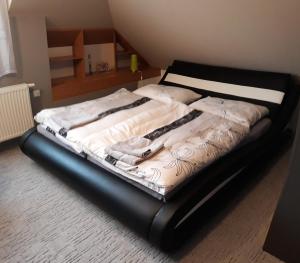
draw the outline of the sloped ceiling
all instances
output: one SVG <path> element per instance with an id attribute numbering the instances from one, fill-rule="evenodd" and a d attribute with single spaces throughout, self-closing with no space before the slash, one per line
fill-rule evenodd
<path id="1" fill-rule="evenodd" d="M 12 0 L 10 11 L 11 14 L 25 13 L 29 13 L 46 15 L 47 19 L 47 26 L 53 28 L 73 28 L 96 27 L 112 27 L 112 21 L 107 0 Z"/>
<path id="2" fill-rule="evenodd" d="M 114 27 L 123 34 L 136 49 L 140 51 L 151 64 L 156 66 L 165 67 L 174 59 L 180 59 L 204 63 L 238 67 L 267 70 L 289 72 L 300 75 L 300 17 L 299 13 L 300 7 L 300 0 L 269 0 L 265 1 L 257 0 L 228 0 L 224 1 L 216 0 L 109 0 Z"/>

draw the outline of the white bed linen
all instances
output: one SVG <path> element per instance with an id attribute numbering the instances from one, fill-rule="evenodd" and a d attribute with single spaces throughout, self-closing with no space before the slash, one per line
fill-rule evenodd
<path id="1" fill-rule="evenodd" d="M 164 103 L 156 101 L 149 101 L 135 108 L 129 109 L 112 114 L 92 123 L 69 131 L 66 138 L 56 135 L 58 139 L 62 140 L 73 148 L 78 152 L 83 151 L 103 165 L 116 172 L 153 190 L 162 195 L 165 195 L 186 179 L 201 170 L 212 162 L 233 149 L 249 132 L 250 126 L 245 124 L 244 119 L 250 119 L 251 124 L 258 111 L 257 106 L 253 104 L 254 110 L 249 112 L 240 111 L 239 103 L 234 101 L 230 104 L 232 113 L 237 112 L 241 115 L 233 121 L 227 119 L 221 114 L 215 114 L 204 108 L 202 114 L 181 126 L 175 128 L 155 139 L 155 143 L 164 143 L 164 148 L 159 152 L 147 160 L 137 165 L 129 165 L 119 161 L 113 165 L 106 161 L 107 154 L 105 148 L 116 143 L 128 140 L 138 136 L 144 136 L 157 129 L 170 124 L 195 110 L 184 104 L 177 102 Z M 44 116 L 51 115 L 48 111 Z"/>
<path id="2" fill-rule="evenodd" d="M 95 144 L 96 148 L 98 137 L 107 138 L 114 138 L 114 133 L 118 133 L 118 128 L 124 131 L 113 139 L 107 139 L 112 144 L 128 139 L 128 134 L 132 134 L 132 136 L 138 136 L 143 135 L 155 128 L 163 126 L 179 118 L 193 110 L 184 104 L 175 102 L 171 102 L 167 104 L 157 101 L 151 100 L 141 105 L 127 110 L 120 111 L 105 117 L 99 120 L 77 128 L 72 129 L 68 132 L 66 137 L 61 136 L 57 131 L 54 135 L 62 142 L 73 148 L 76 152 L 80 153 L 86 150 L 84 147 L 84 143 L 89 139 L 86 139 L 95 137 L 95 143 L 91 138 L 91 144 Z M 151 123 L 155 118 L 156 124 Z M 47 125 L 43 124 L 43 126 L 46 130 Z M 115 131 L 108 129 L 114 127 Z M 127 135 L 124 130 L 129 132 Z"/>
<path id="3" fill-rule="evenodd" d="M 68 131 L 70 129 L 93 121 L 97 119 L 98 115 L 106 111 L 114 108 L 123 106 L 134 102 L 142 98 L 142 97 L 129 91 L 125 89 L 121 89 L 107 96 L 101 98 L 67 106 L 43 110 L 35 116 L 35 120 L 39 123 L 41 123 L 51 128 L 55 132 L 59 132 L 63 128 Z"/>
<path id="4" fill-rule="evenodd" d="M 156 108 L 152 108 L 147 111 L 137 114 L 128 119 L 121 122 L 109 128 L 93 134 L 81 139 L 82 148 L 86 153 L 104 156 L 105 151 L 105 147 L 109 146 L 122 141 L 125 141 L 133 137 L 143 136 L 155 130 L 156 129 L 171 123 L 176 120 L 179 119 L 192 111 L 193 109 L 181 103 L 175 102 L 170 103 L 166 104 L 161 103 L 161 105 Z"/>
<path id="5" fill-rule="evenodd" d="M 131 139 L 111 145 L 105 148 L 105 152 L 110 156 L 117 160 L 124 162 L 131 165 L 136 165 L 141 162 L 149 158 L 158 152 L 164 147 L 163 143 L 157 142 L 153 142 L 149 139 L 142 137 L 132 137 Z"/>
<path id="6" fill-rule="evenodd" d="M 163 111 L 164 104 L 157 101 L 151 100 L 137 107 L 130 109 L 122 111 L 117 112 L 108 116 L 104 118 L 88 124 L 84 126 L 73 129 L 68 132 L 66 139 L 71 142 L 76 144 L 82 152 L 81 142 L 83 139 L 91 135 L 102 131 L 119 123 L 127 120 L 138 114 L 149 111 L 152 109 L 158 109 Z"/>
<path id="7" fill-rule="evenodd" d="M 269 113 L 269 111 L 266 107 L 246 102 L 225 99 L 214 97 L 206 97 L 195 102 L 189 105 L 192 108 L 202 111 L 217 115 L 224 118 L 249 127 L 253 126 L 257 121 L 261 119 Z"/>
<path id="8" fill-rule="evenodd" d="M 105 161 L 106 156 L 105 147 L 111 144 L 114 139 L 108 139 L 99 134 L 93 136 L 85 140 L 84 149 L 86 153 L 110 169 L 155 191 L 164 196 L 186 179 L 202 169 L 221 156 L 233 149 L 248 133 L 249 129 L 245 126 L 208 113 L 204 113 L 190 122 L 176 129 L 172 130 L 156 140 L 164 142 L 164 148 L 158 153 L 151 158 L 135 166 L 131 166 L 122 162 L 118 161 L 115 166 Z M 127 134 L 128 137 L 135 136 L 132 134 Z"/>

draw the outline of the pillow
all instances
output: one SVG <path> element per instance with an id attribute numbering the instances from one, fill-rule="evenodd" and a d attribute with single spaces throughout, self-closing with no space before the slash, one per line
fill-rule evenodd
<path id="1" fill-rule="evenodd" d="M 213 97 L 207 97 L 193 103 L 188 106 L 195 109 L 217 115 L 224 118 L 229 120 L 243 125 L 249 127 L 253 126 L 256 122 L 268 114 L 269 114 L 269 110 L 266 107 L 245 102 L 241 101 L 229 100 Z"/>
<path id="2" fill-rule="evenodd" d="M 141 96 L 149 97 L 149 98 L 163 102 L 177 101 L 180 102 L 187 104 L 199 99 L 203 96 L 201 95 L 188 89 L 181 88 L 179 87 L 169 86 L 155 84 L 151 84 L 144 86 L 132 92 Z"/>

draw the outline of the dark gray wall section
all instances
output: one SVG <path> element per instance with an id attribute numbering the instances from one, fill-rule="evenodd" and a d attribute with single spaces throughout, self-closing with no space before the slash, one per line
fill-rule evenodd
<path id="1" fill-rule="evenodd" d="M 293 147 L 292 158 L 290 164 L 289 175 L 281 196 L 275 213 L 269 231 L 265 244 L 264 249 L 272 254 L 289 263 L 296 263 L 300 262 L 300 116 L 299 114 L 298 119 L 296 136 Z"/>
<path id="2" fill-rule="evenodd" d="M 51 105 L 52 97 L 51 91 L 50 74 L 46 30 L 46 23 L 45 16 L 41 15 L 19 15 L 11 17 L 11 28 L 17 68 L 17 73 L 0 78 L 0 87 L 9 85 L 18 84 L 23 82 L 28 83 L 35 83 L 37 88 L 41 90 L 41 97 L 32 99 L 32 105 L 34 113 L 42 107 L 47 107 Z"/>

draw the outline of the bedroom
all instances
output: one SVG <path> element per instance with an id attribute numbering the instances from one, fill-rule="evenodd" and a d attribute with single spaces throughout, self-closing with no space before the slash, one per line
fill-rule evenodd
<path id="1" fill-rule="evenodd" d="M 157 84 L 162 77 L 165 85 L 188 86 L 205 98 L 210 95 L 206 89 L 195 89 L 199 80 L 204 78 L 199 72 L 208 68 L 199 68 L 199 64 L 265 72 L 290 73 L 298 84 L 300 69 L 298 1 L 250 2 L 233 0 L 222 3 L 215 1 L 158 1 L 116 0 L 62 1 L 12 0 L 9 11 L 13 50 L 17 72 L 0 78 L 0 91 L 19 83 L 35 83 L 30 89 L 31 96 L 30 105 L 34 115 L 46 108 L 64 106 L 106 96 L 122 88 L 132 91 L 149 83 Z M 215 211 L 208 222 L 198 223 L 195 236 L 184 242 L 183 247 L 170 254 L 159 251 L 138 235 L 117 220 L 119 216 L 111 216 L 102 210 L 110 202 L 95 200 L 95 205 L 69 185 L 62 182 L 59 172 L 52 171 L 26 157 L 17 146 L 19 138 L 0 143 L 1 198 L 2 208 L 0 225 L 2 225 L 1 240 L 3 249 L 0 254 L 4 262 L 23 261 L 19 258 L 34 262 L 44 261 L 46 256 L 50 262 L 78 261 L 85 262 L 90 259 L 97 262 L 124 261 L 138 262 L 145 260 L 149 262 L 179 261 L 186 262 L 280 262 L 262 249 L 286 178 L 293 179 L 293 164 L 296 158 L 289 158 L 292 151 L 297 151 L 296 136 L 294 145 L 284 149 L 276 149 L 278 156 L 266 158 L 270 163 L 256 180 L 244 183 L 232 197 L 220 207 L 219 203 L 207 207 L 218 207 L 219 211 Z M 221 82 L 228 76 L 233 87 L 268 88 L 275 83 L 273 77 L 264 75 L 265 86 L 259 86 L 257 76 L 245 74 L 247 80 L 241 80 L 244 71 L 230 73 L 222 68 L 210 68 L 211 82 Z M 290 234 L 299 232 L 298 224 L 292 224 L 291 229 L 286 231 L 285 244 L 291 241 L 290 248 L 282 252 L 274 243 L 272 252 L 288 262 L 294 262 L 287 257 L 294 255 L 293 241 L 298 239 Z M 137 72 L 115 70 L 120 64 L 115 55 L 129 50 L 129 54 L 120 54 L 126 56 L 128 68 L 132 53 L 138 55 L 139 68 Z M 94 44 L 101 44 L 102 59 L 113 69 L 108 72 L 95 72 L 97 68 L 102 68 L 95 55 Z M 52 31 L 57 42 L 65 42 L 81 52 L 72 54 L 51 52 L 70 52 L 70 48 L 58 51 L 49 37 Z M 295 109 L 293 116 L 285 115 L 283 122 L 290 121 L 288 126 L 295 132 L 297 124 L 297 113 Z M 132 213 L 124 208 L 128 203 L 118 206 L 123 202 L 119 201 L 117 208 L 125 219 L 132 219 Z M 145 209 L 145 213 L 156 207 L 157 199 L 143 195 L 151 201 Z M 61 56 L 68 60 L 56 66 L 50 58 Z M 193 84 L 182 83 L 182 78 L 170 80 L 175 75 L 185 75 L 183 81 L 192 80 Z M 61 80 L 61 73 L 68 75 L 71 70 L 74 77 Z M 136 195 L 136 185 L 128 187 L 115 189 L 135 189 L 128 193 Z M 277 210 L 278 215 L 286 199 L 281 198 Z M 298 209 L 292 205 L 283 207 L 285 212 Z M 153 99 L 136 108 L 158 103 Z M 290 216 L 285 214 L 286 219 L 296 220 L 297 212 Z M 225 77 L 219 77 L 219 70 L 227 72 Z M 226 99 L 235 99 L 226 90 Z M 197 64 L 183 64 L 179 61 L 189 61 Z M 251 88 L 249 93 L 252 97 L 257 93 Z M 80 45 L 77 41 L 81 35 L 83 40 Z M 170 119 L 163 125 L 168 124 L 177 119 Z M 169 108 L 163 108 L 168 116 Z M 118 48 L 114 49 L 111 43 L 115 43 Z M 294 193 L 291 188 L 286 195 Z M 142 225 L 133 220 L 131 224 Z M 84 166 L 74 166 L 79 170 Z M 108 32 L 101 29 L 113 29 Z M 57 39 L 54 34 L 61 34 Z M 145 60 L 147 67 L 142 65 Z M 281 92 L 277 89 L 276 96 Z"/>

